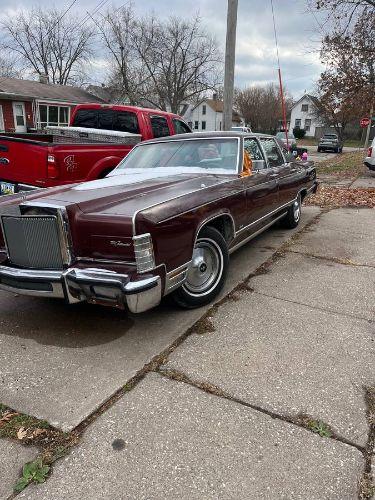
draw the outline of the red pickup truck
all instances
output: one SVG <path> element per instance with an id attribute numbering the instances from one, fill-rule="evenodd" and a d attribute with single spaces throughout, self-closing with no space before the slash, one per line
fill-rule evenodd
<path id="1" fill-rule="evenodd" d="M 8 134 L 0 135 L 0 194 L 10 194 L 21 191 L 25 191 L 40 187 L 49 187 L 91 180 L 103 177 L 114 168 L 133 147 L 134 141 L 117 138 L 117 143 L 99 142 L 88 142 L 85 132 L 78 132 L 78 140 L 51 133 L 27 134 Z M 183 133 L 192 132 L 187 124 L 177 115 L 157 110 L 129 106 L 117 105 L 84 104 L 76 106 L 69 125 L 78 129 L 97 129 L 105 131 L 114 131 L 114 136 L 120 132 L 136 134 L 128 137 L 143 140 Z"/>

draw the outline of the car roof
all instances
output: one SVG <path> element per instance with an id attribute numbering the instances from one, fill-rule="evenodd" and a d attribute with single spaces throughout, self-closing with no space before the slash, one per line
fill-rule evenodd
<path id="1" fill-rule="evenodd" d="M 215 138 L 230 138 L 259 137 L 275 138 L 271 135 L 250 132 L 236 131 L 230 130 L 232 131 L 218 131 L 206 132 L 177 134 L 172 136 L 168 136 L 150 140 L 142 142 L 141 144 L 151 143 L 166 142 L 166 141 L 170 142 L 183 139 L 190 139 Z"/>

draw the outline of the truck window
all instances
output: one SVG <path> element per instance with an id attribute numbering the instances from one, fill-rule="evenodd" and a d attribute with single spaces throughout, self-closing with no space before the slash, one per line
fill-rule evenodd
<path id="1" fill-rule="evenodd" d="M 173 119 L 173 123 L 176 134 L 191 133 L 191 131 L 189 127 L 182 121 L 178 119 L 174 118 Z"/>
<path id="2" fill-rule="evenodd" d="M 104 109 L 106 110 L 98 110 L 98 129 L 107 130 L 113 130 L 114 111 L 109 109 Z"/>
<path id="3" fill-rule="evenodd" d="M 170 135 L 170 131 L 168 125 L 167 119 L 163 117 L 159 116 L 151 116 L 150 119 L 154 138 L 162 137 Z"/>
<path id="4" fill-rule="evenodd" d="M 138 134 L 140 133 L 138 121 L 136 114 L 132 112 L 122 111 L 124 112 L 116 111 L 115 115 L 115 119 L 114 123 L 113 130 L 123 132 L 128 132 Z"/>
<path id="5" fill-rule="evenodd" d="M 97 128 L 98 124 L 98 114 L 97 110 L 93 109 L 79 109 L 75 115 L 74 120 L 72 126 L 76 127 L 93 128 Z"/>

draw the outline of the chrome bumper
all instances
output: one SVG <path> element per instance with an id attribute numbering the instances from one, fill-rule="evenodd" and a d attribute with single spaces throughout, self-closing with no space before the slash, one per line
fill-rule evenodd
<path id="1" fill-rule="evenodd" d="M 127 306 L 131 312 L 136 313 L 143 312 L 159 304 L 161 297 L 161 281 L 160 276 L 154 276 L 132 281 L 128 275 L 95 268 L 82 269 L 78 268 L 70 268 L 63 271 L 21 269 L 0 265 L 0 289 L 20 294 L 44 297 L 64 298 L 70 303 L 84 301 L 117 307 Z"/>

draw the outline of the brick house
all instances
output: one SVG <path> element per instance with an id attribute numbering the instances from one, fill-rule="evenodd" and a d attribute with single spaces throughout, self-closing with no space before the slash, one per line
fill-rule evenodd
<path id="1" fill-rule="evenodd" d="M 0 132 L 17 132 L 21 133 L 43 128 L 48 125 L 68 126 L 72 110 L 77 104 L 90 103 L 104 103 L 105 101 L 99 97 L 93 95 L 82 88 L 49 84 L 38 81 L 34 81 L 0 77 Z"/>

